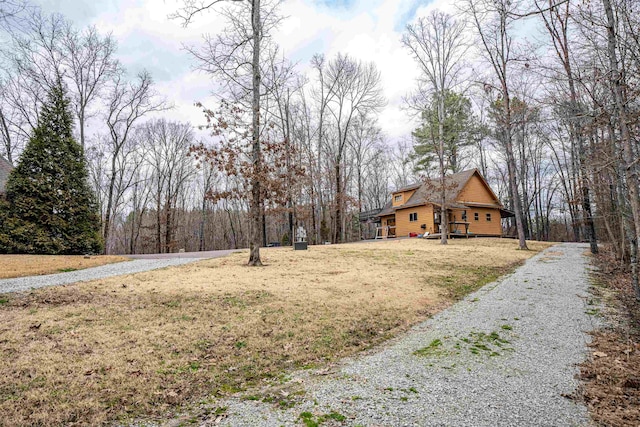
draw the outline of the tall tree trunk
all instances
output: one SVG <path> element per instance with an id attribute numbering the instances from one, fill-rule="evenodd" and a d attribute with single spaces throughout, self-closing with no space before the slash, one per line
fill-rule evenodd
<path id="1" fill-rule="evenodd" d="M 581 202 L 585 222 L 584 227 L 584 235 L 589 240 L 591 253 L 594 254 L 598 253 L 597 238 L 595 226 L 593 218 L 591 203 L 590 190 L 588 183 L 588 175 L 585 158 L 585 149 L 584 136 L 581 128 L 572 123 L 570 126 L 570 130 L 574 138 L 577 142 L 578 150 L 579 179 L 582 192 Z M 569 60 L 567 57 L 565 66 L 569 81 L 572 122 L 578 118 L 581 113 L 578 107 L 578 99 L 570 66 Z"/>
<path id="2" fill-rule="evenodd" d="M 284 125 L 285 137 L 285 143 L 286 159 L 285 157 L 287 172 L 287 187 L 286 189 L 287 193 L 288 229 L 289 241 L 290 243 L 294 241 L 293 232 L 294 234 L 294 223 L 293 200 L 293 189 L 292 166 L 291 152 L 290 125 L 290 115 L 289 111 L 290 95 L 289 89 L 287 89 L 287 96 L 285 108 L 285 121 Z"/>
<path id="3" fill-rule="evenodd" d="M 585 159 L 584 129 L 580 122 L 581 110 L 579 106 L 577 92 L 575 88 L 575 81 L 572 70 L 569 50 L 568 25 L 570 14 L 570 2 L 565 2 L 565 16 L 561 15 L 558 9 L 552 8 L 553 2 L 549 0 L 549 11 L 550 17 L 555 16 L 560 25 L 558 29 L 552 19 L 548 19 L 542 14 L 546 25 L 566 74 L 568 82 L 570 101 L 569 134 L 572 144 L 577 143 L 578 178 L 581 191 L 581 202 L 584 219 L 583 233 L 590 243 L 590 249 L 593 254 L 598 252 L 596 231 L 593 219 L 590 195 L 590 188 L 588 184 L 588 174 Z"/>
<path id="4" fill-rule="evenodd" d="M 444 157 L 445 156 L 444 137 L 444 115 L 445 111 L 444 98 L 445 94 L 441 91 L 438 95 L 438 127 L 439 153 L 440 191 L 441 213 L 441 238 L 440 243 L 444 245 L 448 244 L 448 237 L 449 227 L 448 214 L 446 204 L 446 173 Z"/>
<path id="5" fill-rule="evenodd" d="M 362 181 L 362 167 L 361 162 L 362 161 L 358 160 L 357 171 L 357 175 L 358 197 L 358 214 L 362 213 L 362 190 L 363 186 Z M 362 241 L 364 237 L 363 230 L 363 225 L 360 219 L 360 216 L 358 216 L 358 239 Z"/>
<path id="6" fill-rule="evenodd" d="M 526 142 L 525 140 L 526 128 L 525 121 L 526 111 L 523 115 L 520 131 L 520 136 L 517 147 L 519 151 L 519 159 L 520 163 L 519 172 L 520 170 L 519 179 L 521 187 L 521 198 L 523 205 L 521 222 L 522 221 L 525 237 L 527 239 L 531 239 L 530 201 L 528 191 L 528 166 L 525 146 Z"/>
<path id="7" fill-rule="evenodd" d="M 640 300 L 640 289 L 638 275 L 637 247 L 640 236 L 640 198 L 638 184 L 638 173 L 631 137 L 627 123 L 628 118 L 624 102 L 621 77 L 618 66 L 617 51 L 616 53 L 617 43 L 615 31 L 615 19 L 610 0 L 603 0 L 603 4 L 607 18 L 608 54 L 617 115 L 617 120 L 621 133 L 623 152 L 623 158 L 625 165 L 625 176 L 627 183 L 632 214 L 635 229 L 630 230 L 631 263 L 633 288 L 637 299 Z"/>
<path id="8" fill-rule="evenodd" d="M 314 187 L 316 186 L 313 182 L 313 176 L 311 176 L 310 190 L 311 206 L 311 218 L 313 230 L 312 231 L 313 240 L 312 244 L 316 244 L 320 241 L 318 233 L 319 233 L 319 228 L 317 224 L 316 201 L 316 197 Z M 293 237 L 291 237 L 292 243 L 293 241 Z"/>
<path id="9" fill-rule="evenodd" d="M 624 166 L 620 161 L 616 161 L 613 167 L 614 201 L 616 209 L 619 232 L 619 241 L 614 241 L 620 252 L 620 260 L 626 261 L 627 257 L 627 236 L 630 235 L 627 229 L 628 216 L 626 212 L 626 197 L 624 185 Z M 607 125 L 609 148 L 611 158 L 616 159 L 620 158 L 615 138 L 615 129 L 610 119 Z M 632 226 L 629 230 L 633 230 Z"/>
<path id="10" fill-rule="evenodd" d="M 342 227 L 342 184 L 341 157 L 339 156 L 336 161 L 335 169 L 336 179 L 335 211 L 335 226 L 334 243 L 341 243 Z"/>
<path id="11" fill-rule="evenodd" d="M 264 203 L 261 207 L 261 226 L 262 232 L 261 230 L 262 240 L 262 246 L 265 247 L 267 246 L 267 232 L 266 215 L 264 205 Z"/>
<path id="12" fill-rule="evenodd" d="M 202 210 L 202 214 L 200 223 L 199 238 L 199 251 L 204 251 L 205 249 L 205 225 L 207 220 L 206 197 L 203 197 L 202 206 L 201 205 Z"/>
<path id="13" fill-rule="evenodd" d="M 159 193 L 156 202 L 156 253 L 162 253 L 162 235 L 161 231 L 162 227 L 162 222 L 161 197 Z"/>
<path id="14" fill-rule="evenodd" d="M 79 119 L 80 139 L 80 143 L 83 154 L 84 154 L 85 148 L 85 117 L 84 110 L 81 111 L 83 112 L 79 115 Z"/>
<path id="15" fill-rule="evenodd" d="M 166 210 L 165 219 L 165 248 L 164 252 L 169 253 L 173 252 L 172 251 L 172 204 L 169 198 L 167 198 L 165 206 L 165 212 Z"/>
<path id="16" fill-rule="evenodd" d="M 238 242 L 237 235 L 230 209 L 229 210 L 228 205 L 225 210 L 226 210 L 232 235 L 233 241 L 233 247 L 234 249 L 238 249 Z"/>
<path id="17" fill-rule="evenodd" d="M 7 122 L 4 115 L 0 109 L 0 122 L 3 138 L 5 141 L 5 148 L 7 159 L 9 163 L 13 164 L 13 158 L 12 141 Z"/>
<path id="18" fill-rule="evenodd" d="M 129 253 L 134 255 L 135 251 L 135 247 L 134 240 L 136 224 L 137 204 L 138 184 L 136 183 L 133 190 L 133 201 L 132 199 L 133 208 L 131 214 L 131 228 L 129 246 Z"/>
<path id="19" fill-rule="evenodd" d="M 114 196 L 116 176 L 116 157 L 117 153 L 114 153 L 111 164 L 111 175 L 108 190 L 108 198 L 107 207 L 105 213 L 103 236 L 104 242 L 104 253 L 107 254 L 109 253 L 109 243 L 111 224 L 111 212 L 113 208 L 114 200 Z"/>
<path id="20" fill-rule="evenodd" d="M 252 130 L 252 150 L 253 176 L 251 180 L 252 194 L 252 201 L 250 209 L 251 215 L 250 240 L 249 244 L 250 248 L 250 256 L 248 264 L 251 266 L 262 266 L 260 255 L 260 246 L 262 230 L 261 223 L 261 212 L 262 202 L 261 179 L 260 174 L 262 167 L 262 156 L 260 142 L 260 87 L 261 83 L 260 62 L 260 43 L 261 31 L 260 8 L 260 0 L 252 0 L 252 21 L 253 53 L 252 63 L 253 81 L 253 94 L 252 107 L 253 111 Z"/>
<path id="21" fill-rule="evenodd" d="M 520 250 L 528 250 L 525 232 L 522 219 L 522 202 L 519 194 L 516 175 L 516 166 L 515 157 L 513 152 L 512 133 L 512 124 L 510 98 L 508 88 L 506 85 L 506 76 L 502 83 L 502 89 L 504 98 L 506 119 L 505 124 L 505 146 L 508 174 L 509 184 L 512 199 Z M 506 72 L 506 64 L 503 64 L 503 68 Z"/>

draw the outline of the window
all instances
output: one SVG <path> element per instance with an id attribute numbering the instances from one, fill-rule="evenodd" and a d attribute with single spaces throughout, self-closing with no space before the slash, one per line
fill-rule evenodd
<path id="1" fill-rule="evenodd" d="M 474 219 L 475 221 L 479 221 L 479 213 L 475 212 L 474 215 Z"/>
<path id="2" fill-rule="evenodd" d="M 395 196 L 394 197 L 394 201 L 397 202 L 401 202 L 403 198 L 402 194 L 400 194 Z"/>
<path id="3" fill-rule="evenodd" d="M 491 213 L 487 213 L 486 216 L 486 220 L 487 222 L 491 222 Z"/>
<path id="4" fill-rule="evenodd" d="M 467 212 L 465 209 L 462 213 L 461 219 L 466 222 L 467 220 Z"/>
<path id="5" fill-rule="evenodd" d="M 410 213 L 409 218 L 410 222 L 416 222 L 418 220 L 418 216 L 417 213 Z"/>

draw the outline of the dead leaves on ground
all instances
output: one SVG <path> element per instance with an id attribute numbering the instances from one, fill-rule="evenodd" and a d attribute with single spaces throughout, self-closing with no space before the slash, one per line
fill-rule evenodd
<path id="1" fill-rule="evenodd" d="M 580 377 L 585 383 L 583 397 L 589 408 L 593 418 L 598 422 L 608 426 L 633 427 L 640 425 L 640 344 L 629 338 L 625 341 L 617 332 L 595 332 L 590 347 L 597 350 L 592 353 L 593 357 L 588 361 L 582 364 Z"/>

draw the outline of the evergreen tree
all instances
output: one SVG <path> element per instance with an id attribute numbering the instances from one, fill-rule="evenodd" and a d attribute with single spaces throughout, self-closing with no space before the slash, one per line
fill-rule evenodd
<path id="1" fill-rule="evenodd" d="M 444 91 L 444 162 L 446 171 L 453 173 L 460 172 L 460 152 L 462 148 L 472 143 L 471 135 L 474 126 L 470 100 L 466 97 L 452 91 Z M 414 139 L 414 153 L 412 157 L 416 162 L 416 172 L 428 172 L 434 169 L 438 162 L 439 138 L 439 128 L 437 104 L 437 98 L 434 94 L 431 104 L 421 113 L 422 123 L 413 133 Z"/>
<path id="2" fill-rule="evenodd" d="M 100 218 L 94 196 L 88 182 L 88 173 L 82 149 L 72 136 L 73 121 L 63 87 L 60 85 L 50 91 L 47 102 L 43 106 L 38 124 L 16 168 L 11 172 L 6 187 L 6 198 L 0 206 L 0 252 L 7 253 L 61 254 L 78 254 L 101 251 Z"/>

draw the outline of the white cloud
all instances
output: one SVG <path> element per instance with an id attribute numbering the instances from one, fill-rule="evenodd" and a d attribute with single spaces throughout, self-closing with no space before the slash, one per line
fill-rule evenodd
<path id="1" fill-rule="evenodd" d="M 330 8 L 314 0 L 288 0 L 283 3 L 282 14 L 287 16 L 274 37 L 289 58 L 300 63 L 301 70 L 308 70 L 308 62 L 314 53 L 323 53 L 329 58 L 341 51 L 363 61 L 374 61 L 381 73 L 384 93 L 389 103 L 381 114 L 380 123 L 389 138 L 396 139 L 408 135 L 415 125 L 402 108 L 402 97 L 414 88 L 418 69 L 400 43 L 404 23 L 402 19 L 413 10 L 420 16 L 437 7 L 452 11 L 451 1 L 435 0 L 424 6 L 414 7 L 419 0 L 357 0 L 348 8 Z M 201 113 L 192 103 L 197 100 L 206 100 L 214 85 L 207 76 L 192 70 L 193 61 L 182 48 L 183 44 L 199 44 L 203 33 L 215 33 L 224 27 L 223 20 L 215 13 L 206 13 L 199 16 L 185 29 L 178 20 L 169 20 L 167 16 L 176 11 L 181 2 L 177 0 L 113 0 L 97 3 L 90 0 L 77 0 L 69 3 L 58 0 L 39 0 L 46 9 L 72 16 L 78 15 L 87 23 L 95 24 L 101 31 L 112 33 L 119 43 L 119 58 L 131 71 L 148 68 L 158 83 L 158 90 L 175 103 L 176 108 L 169 113 L 171 117 L 201 123 Z"/>
<path id="2" fill-rule="evenodd" d="M 279 31 L 278 38 L 286 53 L 292 58 L 307 62 L 313 54 L 318 52 L 317 47 L 324 47 L 320 52 L 331 58 L 340 51 L 360 60 L 374 62 L 381 73 L 382 84 L 388 104 L 382 113 L 380 122 L 386 135 L 393 140 L 406 135 L 415 127 L 413 121 L 401 109 L 403 96 L 413 89 L 418 70 L 412 60 L 403 48 L 401 42 L 401 32 L 397 30 L 399 18 L 410 8 L 412 1 L 384 0 L 361 0 L 351 7 L 351 13 L 343 11 L 339 13 L 303 0 L 293 0 L 285 3 L 284 12 L 289 17 Z"/>

